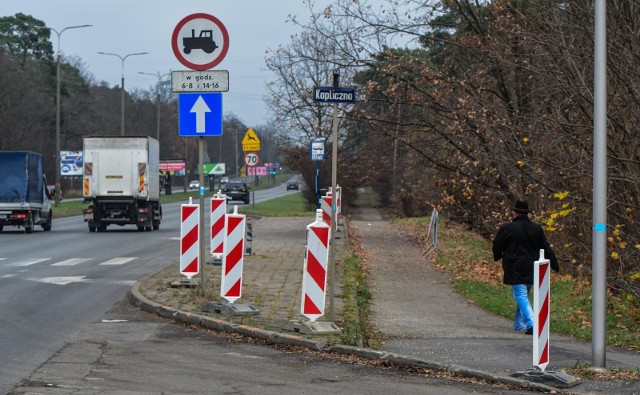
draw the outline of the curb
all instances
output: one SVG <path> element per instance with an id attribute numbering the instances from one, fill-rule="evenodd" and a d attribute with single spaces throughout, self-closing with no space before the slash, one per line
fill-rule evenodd
<path id="1" fill-rule="evenodd" d="M 153 272 L 135 283 L 129 291 L 127 297 L 132 304 L 140 309 L 157 315 L 164 318 L 176 320 L 189 324 L 199 325 L 204 328 L 224 333 L 233 333 L 262 340 L 272 344 L 276 344 L 307 348 L 314 351 L 358 356 L 362 358 L 384 362 L 400 367 L 422 368 L 435 371 L 448 372 L 461 377 L 484 380 L 490 382 L 517 386 L 522 388 L 557 393 L 572 393 L 562 389 L 508 376 L 497 375 L 493 373 L 472 369 L 457 365 L 449 365 L 388 352 L 344 345 L 331 345 L 294 335 L 282 333 L 230 322 L 210 317 L 178 310 L 154 302 L 142 295 L 139 289 L 139 283 L 157 274 Z"/>

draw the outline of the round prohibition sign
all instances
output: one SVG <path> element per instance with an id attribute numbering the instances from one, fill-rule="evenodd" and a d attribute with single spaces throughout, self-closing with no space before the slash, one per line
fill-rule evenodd
<path id="1" fill-rule="evenodd" d="M 219 64 L 223 60 L 227 53 L 229 48 L 229 35 L 227 30 L 220 20 L 211 15 L 202 13 L 197 13 L 189 15 L 181 20 L 174 29 L 172 36 L 171 43 L 173 51 L 177 59 L 185 66 L 194 70 L 208 70 Z"/>
<path id="2" fill-rule="evenodd" d="M 259 162 L 259 157 L 258 153 L 250 152 L 245 154 L 245 156 L 244 160 L 246 165 L 251 167 L 256 166 Z"/>

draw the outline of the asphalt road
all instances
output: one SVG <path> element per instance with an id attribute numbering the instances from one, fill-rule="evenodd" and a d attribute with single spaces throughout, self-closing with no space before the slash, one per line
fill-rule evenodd
<path id="1" fill-rule="evenodd" d="M 87 325 L 29 376 L 11 395 L 34 394 L 266 394 L 282 395 L 313 394 L 408 394 L 459 395 L 472 393 L 485 394 L 523 394 L 532 392 L 491 386 L 475 381 L 455 381 L 437 374 L 429 376 L 402 370 L 358 363 L 358 359 L 347 356 L 330 358 L 322 355 L 284 347 L 265 346 L 253 341 L 246 342 L 234 335 L 223 335 L 174 323 L 142 311 L 125 302 L 116 305 L 99 319 Z"/>
<path id="2" fill-rule="evenodd" d="M 135 226 L 110 226 L 106 232 L 89 233 L 88 228 L 80 216 L 54 220 L 52 230 L 44 233 L 39 226 L 32 234 L 24 234 L 21 228 L 5 227 L 0 236 L 0 393 L 5 393 L 50 357 L 84 327 L 100 319 L 105 312 L 123 299 L 133 283 L 145 275 L 178 259 L 180 222 L 178 216 L 180 203 L 163 205 L 163 219 L 159 231 L 139 232 Z M 269 190 L 255 192 L 255 200 L 258 202 L 287 193 L 283 185 Z"/>

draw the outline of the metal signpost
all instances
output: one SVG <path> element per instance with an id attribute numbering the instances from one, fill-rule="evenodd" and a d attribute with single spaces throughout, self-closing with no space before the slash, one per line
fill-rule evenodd
<path id="1" fill-rule="evenodd" d="M 179 98 L 179 120 L 181 136 L 199 136 L 199 179 L 200 183 L 199 206 L 200 223 L 204 223 L 204 171 L 203 160 L 204 154 L 203 135 L 222 135 L 222 98 L 220 93 L 212 93 L 228 91 L 228 72 L 207 71 L 220 63 L 227 54 L 229 47 L 229 35 L 226 28 L 219 19 L 211 15 L 202 13 L 195 13 L 187 16 L 181 20 L 173 30 L 171 41 L 171 46 L 176 57 L 181 64 L 196 72 L 172 72 L 172 91 L 177 92 L 194 92 L 190 93 L 182 93 Z M 200 236 L 199 261 L 204 262 L 205 251 L 204 238 L 204 226 L 200 226 Z M 204 266 L 202 266 L 200 279 L 201 289 L 205 290 L 205 281 Z"/>
<path id="2" fill-rule="evenodd" d="M 333 103 L 332 148 L 332 191 L 336 191 L 337 181 L 337 142 L 338 128 L 337 115 L 338 103 L 353 103 L 355 100 L 355 88 L 351 87 L 339 87 L 339 71 L 334 69 L 333 78 L 333 87 L 314 87 L 314 102 L 323 103 Z M 336 194 L 332 192 L 331 199 L 331 221 L 330 260 L 329 264 L 330 274 L 330 312 L 329 317 L 330 321 L 334 321 L 334 305 L 335 283 L 335 257 L 336 253 L 335 242 L 336 222 L 335 217 L 336 209 Z"/>

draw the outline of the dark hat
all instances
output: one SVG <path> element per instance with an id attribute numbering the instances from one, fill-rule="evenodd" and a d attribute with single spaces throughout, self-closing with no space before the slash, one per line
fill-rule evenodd
<path id="1" fill-rule="evenodd" d="M 528 202 L 525 200 L 518 200 L 515 204 L 515 206 L 511 209 L 514 211 L 520 213 L 530 213 Z"/>

